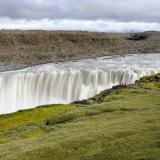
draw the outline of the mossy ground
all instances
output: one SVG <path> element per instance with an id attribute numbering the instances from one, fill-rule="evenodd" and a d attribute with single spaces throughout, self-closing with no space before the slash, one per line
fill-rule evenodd
<path id="1" fill-rule="evenodd" d="M 133 85 L 131 85 L 125 88 L 112 90 L 108 93 L 104 92 L 88 100 L 86 104 L 78 104 L 45 106 L 30 110 L 22 111 L 13 114 L 0 116 L 0 160 L 79 160 L 156 160 L 160 160 L 160 74 L 158 75 L 149 77 L 145 77 L 140 81 Z M 98 99 L 101 95 L 103 98 L 103 103 L 97 103 Z"/>

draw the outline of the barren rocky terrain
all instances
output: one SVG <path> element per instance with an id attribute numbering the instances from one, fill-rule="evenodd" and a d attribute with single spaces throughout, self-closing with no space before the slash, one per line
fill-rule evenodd
<path id="1" fill-rule="evenodd" d="M 126 54 L 143 53 L 160 53 L 160 32 L 151 31 L 140 33 L 126 33 L 122 34 L 118 33 L 102 33 L 92 32 L 70 31 L 23 31 L 17 30 L 13 31 L 7 30 L 0 30 L 0 71 L 22 68 L 38 64 L 53 62 L 58 62 L 68 60 L 73 60 L 83 58 L 87 58 L 118 54 L 122 55 Z"/>

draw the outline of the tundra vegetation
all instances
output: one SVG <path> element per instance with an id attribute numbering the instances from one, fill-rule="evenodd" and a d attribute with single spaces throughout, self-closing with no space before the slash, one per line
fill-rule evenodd
<path id="1" fill-rule="evenodd" d="M 134 84 L 127 86 L 121 86 L 108 90 L 102 92 L 98 95 L 88 100 L 77 102 L 67 105 L 60 105 L 42 106 L 35 109 L 28 110 L 6 115 L 0 115 L 0 160 L 125 160 L 160 160 L 160 74 L 159 74 L 148 77 L 144 77 L 139 81 Z"/>

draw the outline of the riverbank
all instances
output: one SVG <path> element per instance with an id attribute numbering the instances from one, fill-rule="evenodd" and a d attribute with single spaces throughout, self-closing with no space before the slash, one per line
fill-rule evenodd
<path id="1" fill-rule="evenodd" d="M 4 71 L 9 70 L 25 68 L 30 66 L 47 63 L 60 62 L 71 60 L 74 60 L 107 56 L 131 54 L 150 53 L 160 53 L 160 32 L 156 32 L 130 33 L 98 33 L 94 32 L 66 31 L 18 31 L 4 30 L 0 32 L 0 71 Z"/>
<path id="2" fill-rule="evenodd" d="M 128 160 L 134 159 L 138 160 L 145 159 L 150 159 L 159 160 L 160 154 L 160 104 L 160 73 L 149 77 L 145 77 L 138 81 L 133 85 L 117 87 L 111 90 L 107 90 L 88 100 L 82 102 L 78 102 L 67 105 L 54 105 L 41 107 L 34 109 L 23 111 L 8 115 L 0 116 L 0 159 L 5 160 L 29 159 L 32 160 L 48 160 L 52 159 L 56 160 L 60 159 L 71 160 L 81 160 L 79 159 L 88 160 L 93 159 L 104 160 L 108 159 L 119 160 L 123 159 Z M 103 101 L 99 101 L 100 98 Z"/>

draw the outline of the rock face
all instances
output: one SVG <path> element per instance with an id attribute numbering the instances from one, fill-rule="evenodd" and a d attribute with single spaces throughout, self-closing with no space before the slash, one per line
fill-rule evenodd
<path id="1" fill-rule="evenodd" d="M 68 60 L 72 60 L 82 58 L 88 58 L 101 56 L 118 54 L 139 53 L 155 53 L 160 52 L 160 32 L 151 32 L 122 34 L 116 33 L 104 33 L 72 31 L 7 31 L 3 30 L 5 31 L 0 31 L 0 67 L 1 71 L 4 70 L 14 69 L 21 68 L 33 65 L 52 62 L 56 62 Z"/>

